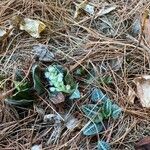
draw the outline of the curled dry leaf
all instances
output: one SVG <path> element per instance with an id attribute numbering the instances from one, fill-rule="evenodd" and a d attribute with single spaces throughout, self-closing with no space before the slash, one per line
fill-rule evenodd
<path id="1" fill-rule="evenodd" d="M 115 58 L 103 61 L 100 66 L 100 70 L 101 74 L 103 72 L 111 71 L 109 70 L 117 71 L 121 69 L 123 64 L 123 56 L 118 56 Z"/>
<path id="2" fill-rule="evenodd" d="M 1 28 L 0 29 L 0 38 L 4 36 L 6 34 L 6 30 L 5 30 Z"/>
<path id="3" fill-rule="evenodd" d="M 145 41 L 148 42 L 146 43 L 150 45 L 150 22 L 149 11 L 146 10 L 143 15 L 142 18 L 142 27 L 143 25 L 142 29 L 143 27 L 143 32 L 145 37 Z"/>
<path id="4" fill-rule="evenodd" d="M 43 44 L 39 44 L 34 46 L 32 51 L 34 52 L 32 53 L 36 53 L 35 54 L 39 59 L 40 61 L 49 62 L 54 60 L 54 54 L 53 53 L 49 51 L 48 46 Z"/>
<path id="5" fill-rule="evenodd" d="M 49 114 L 45 115 L 43 119 L 45 121 L 43 122 L 48 122 L 54 125 L 52 126 L 54 127 L 51 134 L 50 135 L 50 136 L 47 142 L 48 146 L 50 144 L 56 144 L 56 143 L 58 140 L 61 134 L 61 132 L 63 128 L 62 121 L 62 117 L 58 114 Z"/>
<path id="6" fill-rule="evenodd" d="M 20 30 L 24 30 L 29 33 L 32 37 L 36 38 L 40 38 L 40 33 L 45 30 L 46 26 L 44 23 L 38 20 L 28 19 L 30 18 L 24 18 L 20 23 Z"/>
<path id="7" fill-rule="evenodd" d="M 72 130 L 78 126 L 79 124 L 79 120 L 72 115 L 68 115 L 70 116 L 66 115 L 65 118 L 65 124 L 68 130 Z"/>
<path id="8" fill-rule="evenodd" d="M 76 4 L 76 10 L 74 14 L 74 18 L 77 18 L 80 13 L 80 10 L 83 10 L 89 14 L 92 15 L 94 14 L 94 6 L 89 4 L 87 0 L 85 0 L 79 4 Z"/>
<path id="9" fill-rule="evenodd" d="M 45 117 L 43 118 L 44 122 L 49 122 L 57 124 L 57 123 L 61 123 L 62 121 L 62 119 L 60 115 L 56 114 L 48 114 L 43 116 Z"/>
<path id="10" fill-rule="evenodd" d="M 135 85 L 136 83 L 137 91 L 137 96 L 138 96 L 143 107 L 150 108 L 150 75 L 143 75 L 143 76 L 135 78 L 134 81 Z"/>
<path id="11" fill-rule="evenodd" d="M 54 104 L 58 104 L 64 102 L 65 101 L 65 97 L 62 92 L 58 92 L 52 95 L 50 95 L 50 99 Z"/>
<path id="12" fill-rule="evenodd" d="M 105 15 L 111 12 L 117 8 L 117 6 L 115 5 L 111 5 L 113 6 L 105 6 L 95 15 L 95 19 L 98 17 Z"/>
<path id="13" fill-rule="evenodd" d="M 6 29 L 0 27 L 0 41 L 2 41 L 11 35 L 12 35 L 13 26 L 12 28 L 12 26 L 8 26 L 10 27 Z"/>
<path id="14" fill-rule="evenodd" d="M 94 13 L 94 6 L 93 6 L 89 4 L 87 4 L 83 9 L 88 13 L 91 15 L 95 14 Z"/>
<path id="15" fill-rule="evenodd" d="M 31 147 L 31 150 L 42 150 L 42 145 L 35 145 Z"/>
<path id="16" fill-rule="evenodd" d="M 135 19 L 132 25 L 132 34 L 134 37 L 140 34 L 141 30 L 141 22 L 139 18 L 138 18 L 136 19 Z"/>

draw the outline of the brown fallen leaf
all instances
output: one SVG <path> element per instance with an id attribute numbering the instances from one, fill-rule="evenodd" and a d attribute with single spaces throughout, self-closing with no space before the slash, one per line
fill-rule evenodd
<path id="1" fill-rule="evenodd" d="M 134 81 L 135 85 L 136 83 L 137 92 L 137 96 L 138 96 L 143 107 L 150 108 L 150 75 L 143 75 L 143 76 L 135 78 Z"/>
<path id="2" fill-rule="evenodd" d="M 135 99 L 136 95 L 135 91 L 130 87 L 129 88 L 127 99 L 129 103 L 134 104 Z"/>
<path id="3" fill-rule="evenodd" d="M 148 19 L 150 18 L 146 19 L 144 24 L 144 28 L 143 32 L 145 37 L 145 40 L 149 46 L 150 44 L 150 19 Z"/>
<path id="4" fill-rule="evenodd" d="M 40 38 L 40 33 L 44 31 L 46 27 L 46 25 L 42 22 L 38 20 L 34 20 L 29 18 L 24 18 L 22 22 L 20 22 L 20 30 L 23 30 L 29 33 L 32 37 L 36 38 Z"/>
<path id="5" fill-rule="evenodd" d="M 142 29 L 145 39 L 146 43 L 150 46 L 150 23 L 149 12 L 150 11 L 146 10 L 143 15 L 142 18 L 142 23 L 143 21 L 142 25 Z"/>
<path id="6" fill-rule="evenodd" d="M 65 101 L 65 98 L 63 94 L 61 93 L 63 92 L 58 92 L 56 95 L 52 96 L 50 96 L 50 100 L 55 104 L 57 104 L 61 103 Z"/>
<path id="7" fill-rule="evenodd" d="M 8 39 L 6 38 L 9 37 L 12 33 L 13 27 L 11 26 L 7 29 L 0 28 L 0 42 L 6 40 L 4 39 Z"/>
<path id="8" fill-rule="evenodd" d="M 108 5 L 104 6 L 102 9 L 101 8 L 97 14 L 96 14 L 94 19 L 97 19 L 95 18 L 100 17 L 107 14 L 111 12 L 117 8 L 117 6 L 116 5 L 106 6 Z"/>
<path id="9" fill-rule="evenodd" d="M 148 136 L 144 138 L 137 142 L 135 145 L 136 150 L 150 150 L 150 136 Z"/>
<path id="10" fill-rule="evenodd" d="M 77 18 L 81 11 L 82 10 L 83 10 L 89 14 L 92 15 L 94 15 L 94 6 L 90 4 L 89 4 L 88 0 L 86 0 L 82 1 L 80 4 L 76 4 L 75 2 L 76 8 L 74 15 L 74 18 Z"/>

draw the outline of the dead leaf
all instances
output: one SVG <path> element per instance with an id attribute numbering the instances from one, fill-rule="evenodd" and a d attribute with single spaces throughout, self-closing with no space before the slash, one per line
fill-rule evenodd
<path id="1" fill-rule="evenodd" d="M 50 96 L 50 100 L 55 104 L 57 104 L 61 103 L 65 101 L 65 97 L 62 92 L 59 92 L 54 95 Z"/>
<path id="2" fill-rule="evenodd" d="M 89 4 L 85 5 L 85 7 L 83 9 L 88 13 L 91 15 L 94 15 L 94 6 L 93 6 Z"/>
<path id="3" fill-rule="evenodd" d="M 134 20 L 132 27 L 132 34 L 134 37 L 139 35 L 141 31 L 141 22 L 139 18 L 138 18 Z"/>
<path id="4" fill-rule="evenodd" d="M 137 90 L 137 94 L 143 107 L 150 108 L 150 75 L 143 75 L 143 76 L 135 78 L 134 81 L 135 85 L 136 83 Z"/>
<path id="5" fill-rule="evenodd" d="M 45 115 L 43 120 L 45 121 L 43 122 L 48 122 L 54 125 L 52 126 L 54 127 L 50 136 L 47 142 L 48 146 L 50 144 L 56 144 L 56 143 L 58 140 L 61 134 L 62 128 L 63 130 L 63 124 L 62 123 L 63 119 L 62 121 L 63 118 L 58 114 L 49 114 Z"/>
<path id="6" fill-rule="evenodd" d="M 136 150 L 149 150 L 150 146 L 150 136 L 146 136 L 148 137 L 145 137 L 135 144 L 135 146 Z"/>
<path id="7" fill-rule="evenodd" d="M 150 33 L 149 35 L 150 31 L 150 19 L 149 18 L 145 20 L 144 27 L 144 31 L 143 32 L 145 36 L 145 39 L 148 45 L 149 44 L 150 46 Z"/>
<path id="8" fill-rule="evenodd" d="M 80 13 L 81 10 L 83 10 L 91 15 L 95 14 L 94 13 L 94 6 L 90 4 L 89 4 L 87 0 L 85 0 L 79 4 L 76 4 L 75 2 L 76 8 L 76 10 L 74 14 L 74 18 L 77 18 Z"/>
<path id="9" fill-rule="evenodd" d="M 149 10 L 147 9 L 145 9 L 144 13 L 143 13 L 141 21 L 142 22 L 141 29 L 142 27 L 141 31 L 142 30 L 141 32 L 143 32 L 145 38 L 144 41 L 145 39 L 144 43 L 145 41 L 149 46 L 150 44 L 150 33 L 149 35 L 150 31 L 150 21 Z M 140 41 L 141 39 L 143 37 L 140 37 Z"/>
<path id="10" fill-rule="evenodd" d="M 39 44 L 35 46 L 34 45 L 32 52 L 36 54 L 35 55 L 39 58 L 40 61 L 49 62 L 54 60 L 54 54 L 51 52 L 49 50 L 47 45 Z"/>
<path id="11" fill-rule="evenodd" d="M 123 57 L 122 56 L 118 56 L 118 57 L 111 59 L 103 61 L 100 66 L 100 72 L 106 72 L 111 70 L 109 69 L 116 71 L 117 71 L 122 67 L 123 61 Z"/>
<path id="12" fill-rule="evenodd" d="M 4 36 L 6 34 L 6 30 L 5 30 L 1 28 L 0 29 L 0 38 Z"/>
<path id="13" fill-rule="evenodd" d="M 12 35 L 13 26 L 12 28 L 12 26 L 8 26 L 10 27 L 6 29 L 0 28 L 0 41 L 2 41 L 6 39 L 8 37 Z"/>
<path id="14" fill-rule="evenodd" d="M 117 6 L 115 5 L 111 5 L 113 6 L 105 6 L 95 15 L 95 19 L 98 17 L 105 15 L 111 12 L 117 8 Z"/>
<path id="15" fill-rule="evenodd" d="M 58 141 L 61 135 L 62 129 L 63 129 L 61 124 L 56 124 L 55 123 L 54 128 L 51 134 L 50 135 L 50 136 L 47 142 L 47 145 L 54 144 L 56 144 Z"/>
<path id="16" fill-rule="evenodd" d="M 23 21 L 20 22 L 20 30 L 23 30 L 29 33 L 32 37 L 36 38 L 40 38 L 40 33 L 44 31 L 46 27 L 46 25 L 42 22 L 38 20 L 28 19 L 30 18 L 24 18 Z"/>
<path id="17" fill-rule="evenodd" d="M 135 99 L 136 95 L 135 91 L 130 87 L 129 88 L 127 99 L 129 103 L 134 104 Z"/>
<path id="18" fill-rule="evenodd" d="M 78 126 L 79 124 L 79 120 L 72 115 L 68 115 L 70 116 L 66 115 L 64 119 L 65 120 L 65 124 L 67 128 L 67 129 L 72 130 Z"/>
<path id="19" fill-rule="evenodd" d="M 31 147 L 31 150 L 42 150 L 42 145 L 35 145 Z"/>

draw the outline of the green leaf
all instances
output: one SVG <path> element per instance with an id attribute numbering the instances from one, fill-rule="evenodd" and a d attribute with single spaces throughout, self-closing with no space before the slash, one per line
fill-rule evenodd
<path id="1" fill-rule="evenodd" d="M 112 112 L 112 102 L 109 100 L 108 100 L 104 102 L 102 109 L 102 113 L 103 115 L 106 119 L 110 117 Z"/>
<path id="2" fill-rule="evenodd" d="M 82 67 L 81 67 L 77 69 L 76 68 L 75 75 L 82 76 L 86 73 L 85 69 Z"/>
<path id="3" fill-rule="evenodd" d="M 78 90 L 78 86 L 77 84 L 76 88 L 69 98 L 69 99 L 73 100 L 71 99 L 79 99 L 80 97 L 80 91 Z"/>
<path id="4" fill-rule="evenodd" d="M 100 107 L 95 105 L 96 104 L 86 104 L 88 105 L 83 105 L 82 108 L 82 110 L 86 116 L 87 117 L 92 120 L 94 121 L 92 122 L 99 123 L 97 122 L 102 122 L 103 118 L 103 116 L 101 112 L 100 113 L 101 109 Z"/>
<path id="5" fill-rule="evenodd" d="M 16 105 L 23 106 L 29 105 L 33 103 L 33 99 L 34 99 L 32 95 L 31 96 L 31 91 L 29 89 L 25 89 L 16 93 L 11 97 L 5 100 L 8 104 Z"/>
<path id="6" fill-rule="evenodd" d="M 28 106 L 32 104 L 33 102 L 33 100 L 27 100 L 25 99 L 17 100 L 9 98 L 4 100 L 6 101 L 5 102 L 11 105 L 22 106 Z"/>
<path id="7" fill-rule="evenodd" d="M 103 127 L 101 123 L 97 123 L 89 122 L 91 123 L 87 125 L 83 130 L 83 134 L 87 136 L 95 135 L 100 133 L 102 131 Z"/>
<path id="8" fill-rule="evenodd" d="M 78 87 L 78 84 L 74 81 L 73 77 L 69 73 L 67 73 L 67 71 L 62 66 L 59 65 L 51 65 L 46 69 L 46 71 L 45 71 L 45 76 L 47 79 L 51 87 L 50 87 L 50 90 L 52 94 L 53 92 L 62 92 L 68 94 L 70 96 L 71 95 L 71 98 L 70 99 L 80 98 L 80 93 L 77 87 Z M 72 93 L 73 95 L 71 95 Z"/>
<path id="9" fill-rule="evenodd" d="M 95 87 L 92 91 L 91 96 L 91 101 L 96 102 L 101 101 L 105 101 L 109 99 L 100 89 L 96 88 Z"/>
<path id="10" fill-rule="evenodd" d="M 112 77 L 110 76 L 106 76 L 99 79 L 99 81 L 100 83 L 105 84 L 111 84 L 112 82 Z"/>
<path id="11" fill-rule="evenodd" d="M 110 144 L 106 142 L 101 140 L 102 141 L 98 141 L 98 147 L 97 145 L 98 150 L 111 150 Z"/>
<path id="12" fill-rule="evenodd" d="M 115 119 L 117 119 L 120 115 L 122 111 L 122 110 L 117 104 L 113 104 L 112 107 L 112 112 L 111 116 Z"/>
<path id="13" fill-rule="evenodd" d="M 44 91 L 44 87 L 41 81 L 40 76 L 40 72 L 39 68 L 37 64 L 34 64 L 32 68 L 32 76 L 34 84 L 34 88 L 37 92 L 39 95 L 43 93 Z"/>
<path id="14" fill-rule="evenodd" d="M 71 90 L 72 92 L 71 88 L 71 85 L 64 82 L 65 78 L 64 80 L 64 75 L 66 71 L 64 70 L 62 66 L 58 65 L 51 65 L 46 69 L 45 74 L 45 76 L 47 79 L 50 85 L 51 85 L 50 90 L 52 92 L 62 92 L 70 94 Z M 69 77 L 68 80 L 69 82 Z"/>
<path id="15" fill-rule="evenodd" d="M 66 84 L 71 86 L 71 90 L 74 90 L 76 89 L 77 85 L 77 83 L 75 83 L 74 78 L 70 75 L 72 74 L 67 73 L 65 77 L 64 78 L 64 79 L 66 83 Z M 71 92 L 72 92 L 73 91 L 71 91 Z"/>
<path id="16" fill-rule="evenodd" d="M 17 91 L 21 91 L 29 88 L 29 83 L 25 81 L 21 82 L 22 81 L 14 81 L 14 85 Z"/>
<path id="17" fill-rule="evenodd" d="M 31 93 L 30 89 L 25 89 L 16 93 L 12 96 L 12 99 L 18 100 L 25 99 L 29 100 L 34 97 L 31 95 Z"/>

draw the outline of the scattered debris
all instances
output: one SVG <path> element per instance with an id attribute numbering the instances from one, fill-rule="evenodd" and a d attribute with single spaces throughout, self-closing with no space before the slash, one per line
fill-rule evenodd
<path id="1" fill-rule="evenodd" d="M 87 4 L 87 6 L 86 4 L 84 8 L 83 8 L 85 11 L 91 15 L 94 15 L 95 10 L 94 12 L 94 6 L 93 6 L 89 4 Z"/>
<path id="2" fill-rule="evenodd" d="M 83 10 L 91 15 L 95 14 L 94 13 L 94 6 L 90 5 L 87 0 L 82 1 L 80 4 L 76 4 L 75 2 L 76 8 L 76 10 L 74 14 L 74 18 L 77 18 L 80 13 L 81 10 Z"/>
<path id="3" fill-rule="evenodd" d="M 73 115 L 66 115 L 66 114 L 61 116 L 58 114 L 48 114 L 46 115 L 45 115 L 43 120 L 45 121 L 43 122 L 48 122 L 54 126 L 52 127 L 54 127 L 50 137 L 47 142 L 48 145 L 53 143 L 54 144 L 56 143 L 59 138 L 61 133 L 65 126 L 68 128 L 66 129 L 72 130 L 78 126 L 79 124 L 78 118 L 77 120 Z"/>
<path id="4" fill-rule="evenodd" d="M 31 150 L 42 150 L 42 145 L 35 145 L 31 147 Z"/>
<path id="5" fill-rule="evenodd" d="M 33 50 L 32 50 L 35 55 L 37 56 L 40 61 L 49 62 L 54 61 L 54 54 L 51 52 L 49 50 L 47 45 L 39 44 L 34 46 L 33 45 Z"/>
<path id="6" fill-rule="evenodd" d="M 12 35 L 13 27 L 11 25 L 7 28 L 0 27 L 0 42 L 6 39 L 6 38 L 11 36 Z"/>
<path id="7" fill-rule="evenodd" d="M 115 10 L 117 7 L 116 5 L 112 5 L 108 6 L 107 5 L 105 6 L 95 15 L 95 19 L 98 17 L 100 17 L 109 13 Z"/>
<path id="8" fill-rule="evenodd" d="M 36 105 L 38 104 L 34 104 L 34 108 L 37 113 L 41 116 L 43 117 L 45 114 L 45 110 L 39 106 Z"/>
<path id="9" fill-rule="evenodd" d="M 135 37 L 139 35 L 141 31 L 141 22 L 139 18 L 138 18 L 136 19 L 135 19 L 132 25 L 132 35 Z"/>
<path id="10" fill-rule="evenodd" d="M 44 122 L 50 122 L 57 123 L 61 123 L 62 119 L 62 117 L 60 115 L 56 114 L 48 114 L 43 116 L 45 117 L 43 118 Z"/>
<path id="11" fill-rule="evenodd" d="M 36 38 L 40 38 L 40 33 L 44 31 L 46 27 L 46 25 L 42 22 L 38 20 L 28 19 L 30 18 L 24 18 L 20 23 L 20 30 L 24 30 L 29 33 L 32 37 Z"/>
<path id="12" fill-rule="evenodd" d="M 136 83 L 137 92 L 137 96 L 138 96 L 143 107 L 150 108 L 150 91 L 149 93 L 150 89 L 150 75 L 143 75 L 143 76 L 135 78 L 134 81 L 135 85 Z"/>
<path id="13" fill-rule="evenodd" d="M 64 119 L 65 121 L 65 126 L 66 126 L 68 130 L 73 130 L 75 128 L 79 125 L 79 120 L 72 115 L 66 115 Z"/>
<path id="14" fill-rule="evenodd" d="M 53 129 L 51 134 L 47 142 L 47 145 L 52 144 L 56 144 L 56 143 L 58 140 L 60 136 L 62 129 L 63 125 L 62 127 L 62 123 L 63 119 L 62 121 L 63 118 L 58 114 L 49 114 L 45 115 L 43 119 L 45 121 L 43 122 L 48 122 L 53 125 Z"/>
<path id="15" fill-rule="evenodd" d="M 0 39 L 3 38 L 4 35 L 6 34 L 6 30 L 5 30 L 1 28 L 0 29 Z"/>
<path id="16" fill-rule="evenodd" d="M 57 143 L 59 139 L 63 128 L 62 127 L 61 123 L 56 123 L 55 125 L 54 123 L 54 128 L 47 142 L 47 145 L 54 144 L 56 144 Z"/>
<path id="17" fill-rule="evenodd" d="M 150 21 L 149 10 L 147 10 L 143 13 L 142 20 L 142 27 L 145 39 L 146 45 L 147 43 L 150 47 L 150 33 L 149 35 L 150 31 Z"/>
<path id="18" fill-rule="evenodd" d="M 63 93 L 61 92 L 56 92 L 52 93 L 49 93 L 49 98 L 54 104 L 58 104 L 64 102 L 65 101 L 65 97 Z"/>
<path id="19" fill-rule="evenodd" d="M 121 69 L 119 68 L 122 68 L 123 61 L 123 57 L 122 56 L 118 56 L 118 57 L 108 60 L 103 61 L 100 66 L 100 72 L 106 72 L 111 70 L 112 68 L 113 71 L 117 71 Z"/>

